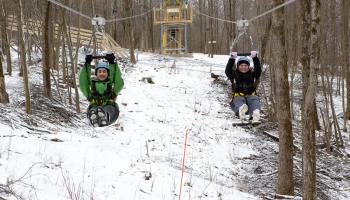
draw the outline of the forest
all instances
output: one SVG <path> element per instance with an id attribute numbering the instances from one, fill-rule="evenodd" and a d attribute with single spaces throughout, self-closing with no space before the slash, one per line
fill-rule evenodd
<path id="1" fill-rule="evenodd" d="M 110 198 L 159 199 L 181 198 L 181 187 L 185 187 L 183 199 L 309 199 L 350 199 L 350 92 L 350 74 L 349 19 L 350 1 L 346 0 L 107 0 L 0 0 L 0 139 L 0 185 L 0 199 L 106 199 Z M 77 163 L 64 166 L 61 161 L 48 151 L 41 163 L 52 170 L 67 194 L 62 196 L 44 196 L 50 192 L 38 192 L 45 183 L 34 185 L 44 179 L 26 182 L 28 172 L 33 173 L 39 157 L 21 153 L 30 157 L 20 170 L 24 175 L 15 180 L 11 167 L 20 166 L 26 159 L 12 153 L 21 148 L 23 137 L 29 140 L 38 137 L 33 143 L 41 146 L 43 141 L 64 140 L 72 144 L 66 148 L 76 151 L 73 147 L 75 141 L 86 140 L 96 145 L 100 139 L 109 149 L 105 156 L 109 157 L 114 147 L 106 140 L 116 140 L 120 151 L 128 144 L 127 150 L 143 153 L 126 154 L 130 159 L 119 157 L 132 167 L 128 170 L 120 170 L 119 174 L 129 174 L 124 179 L 136 184 L 137 180 L 130 171 L 146 172 L 145 177 L 154 181 L 150 184 L 139 183 L 127 191 L 134 195 L 117 196 L 111 189 L 104 193 L 101 185 L 85 192 L 86 181 L 80 182 L 81 187 L 74 186 L 74 173 L 80 172 L 82 168 L 73 168 Z M 107 59 L 112 52 L 117 64 L 124 84 L 117 100 L 121 114 L 116 123 L 110 126 L 96 129 L 86 122 L 87 110 L 91 102 L 81 91 L 79 75 L 87 64 L 87 54 Z M 253 52 L 257 52 L 263 70 L 256 85 L 261 104 L 261 123 L 257 126 L 244 126 L 232 127 L 232 122 L 235 117 L 229 105 L 232 98 L 230 81 L 225 75 L 225 67 L 231 53 L 245 53 L 253 59 Z M 157 9 L 174 9 L 170 5 L 184 9 L 191 18 L 184 26 L 185 55 L 164 54 L 164 44 L 163 25 L 170 22 L 156 23 Z M 203 185 L 192 186 L 192 181 L 175 185 L 174 169 L 203 181 Z M 189 132 L 195 144 L 187 144 L 192 154 L 192 164 L 186 166 L 183 151 L 183 132 Z M 152 188 L 156 178 L 151 175 L 151 165 L 165 172 L 157 178 L 171 189 L 164 194 L 160 190 L 161 186 Z M 220 146 L 215 143 L 231 144 L 225 152 L 230 152 L 227 159 L 231 163 L 216 167 L 216 161 L 221 163 Z M 241 145 L 247 145 L 247 151 L 255 152 L 245 156 L 244 150 L 231 151 Z M 226 196 L 217 187 L 236 190 Z M 70 151 L 60 152 L 68 163 Z M 34 145 L 26 144 L 33 154 L 38 151 Z M 103 19 L 102 25 L 96 25 L 96 19 Z M 210 163 L 210 156 L 216 157 L 215 164 Z M 197 152 L 208 152 L 204 159 Z M 40 167 L 38 173 L 50 175 Z M 172 164 L 183 161 L 182 168 Z M 74 139 L 69 140 L 67 134 L 75 134 Z M 212 167 L 219 170 L 214 178 Z M 108 186 L 114 187 L 113 180 L 108 180 Z M 103 169 L 99 168 L 93 176 L 97 176 Z M 110 168 L 116 163 L 103 163 Z M 240 137 L 229 135 L 237 131 Z M 102 173 L 101 179 L 110 176 Z M 249 133 L 253 138 L 243 136 Z M 59 190 L 54 186 L 49 190 Z"/>

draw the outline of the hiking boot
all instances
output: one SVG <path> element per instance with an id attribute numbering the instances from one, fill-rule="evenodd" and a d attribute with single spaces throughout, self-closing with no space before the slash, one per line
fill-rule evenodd
<path id="1" fill-rule="evenodd" d="M 92 126 L 93 125 L 95 128 L 97 124 L 98 127 L 98 122 L 97 115 L 95 110 L 90 110 L 88 116 L 89 120 Z"/>
<path id="2" fill-rule="evenodd" d="M 105 117 L 105 111 L 104 113 L 103 109 L 99 108 L 97 108 L 97 113 L 100 118 L 103 117 Z"/>
<path id="3" fill-rule="evenodd" d="M 257 109 L 253 111 L 252 118 L 252 123 L 259 123 L 260 121 L 260 111 Z"/>
<path id="4" fill-rule="evenodd" d="M 99 125 L 97 121 L 92 124 L 94 128 L 95 127 L 99 127 Z"/>
<path id="5" fill-rule="evenodd" d="M 90 116 L 90 120 L 95 120 L 97 117 L 98 116 L 94 113 L 93 112 Z"/>
<path id="6" fill-rule="evenodd" d="M 108 121 L 108 113 L 104 113 L 106 112 L 101 108 L 97 108 L 97 114 L 100 120 L 100 121 L 99 125 L 102 126 L 106 126 Z"/>
<path id="7" fill-rule="evenodd" d="M 101 125 L 103 126 L 107 125 L 107 121 L 103 119 L 102 121 L 101 119 Z"/>
<path id="8" fill-rule="evenodd" d="M 243 104 L 243 105 L 239 107 L 239 117 L 241 120 L 245 120 L 246 116 L 246 112 L 248 111 L 248 106 L 245 104 Z"/>

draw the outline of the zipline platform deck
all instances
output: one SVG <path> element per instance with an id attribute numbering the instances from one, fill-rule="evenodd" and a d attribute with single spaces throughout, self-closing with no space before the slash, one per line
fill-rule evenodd
<path id="1" fill-rule="evenodd" d="M 120 46 L 110 35 L 106 33 L 96 32 L 96 43 L 98 47 L 102 50 L 112 52 L 119 58 L 124 59 L 129 59 L 129 55 L 128 51 Z M 93 34 L 92 30 L 74 27 L 68 27 L 70 38 L 72 45 L 79 46 L 79 48 L 84 46 L 86 47 L 93 46 L 92 38 Z M 28 34 L 34 37 L 38 40 L 41 40 L 41 34 L 42 30 L 43 22 L 39 20 L 27 19 L 23 25 L 23 30 L 24 34 Z M 16 16 L 12 15 L 9 15 L 7 21 L 7 30 L 18 32 L 17 20 Z M 61 37 L 62 33 L 58 24 L 54 24 L 54 34 L 56 38 Z"/>

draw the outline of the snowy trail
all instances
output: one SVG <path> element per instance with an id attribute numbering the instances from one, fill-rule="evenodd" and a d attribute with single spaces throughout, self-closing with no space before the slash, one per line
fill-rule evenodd
<path id="1" fill-rule="evenodd" d="M 139 200 L 158 199 L 178 199 L 184 138 L 187 128 L 189 132 L 182 199 L 257 199 L 246 192 L 246 187 L 235 182 L 235 175 L 244 167 L 234 162 L 238 159 L 258 154 L 250 142 L 241 142 L 255 137 L 239 128 L 232 127 L 230 119 L 233 115 L 225 105 L 226 93 L 223 88 L 217 87 L 213 84 L 209 74 L 210 65 L 224 68 L 227 58 L 212 60 L 195 54 L 195 58 L 176 58 L 177 69 L 173 67 L 173 58 L 165 59 L 153 54 L 141 54 L 137 66 L 124 74 L 125 87 L 118 99 L 121 115 L 116 124 L 105 128 L 93 128 L 84 126 L 77 128 L 62 127 L 56 134 L 43 135 L 38 138 L 23 131 L 13 131 L 8 127 L 0 127 L 2 129 L 6 128 L 16 136 L 0 140 L 1 148 L 0 183 L 4 183 L 7 176 L 19 177 L 25 173 L 29 167 L 34 166 L 24 181 L 37 189 L 28 188 L 25 184 L 17 186 L 20 191 L 34 199 L 68 199 L 68 190 L 75 190 L 87 199 L 92 196 L 96 199 L 135 199 Z M 140 81 L 143 77 L 152 77 L 154 84 Z M 52 139 L 59 139 L 63 142 L 53 142 Z M 7 157 L 6 149 L 10 149 Z"/>

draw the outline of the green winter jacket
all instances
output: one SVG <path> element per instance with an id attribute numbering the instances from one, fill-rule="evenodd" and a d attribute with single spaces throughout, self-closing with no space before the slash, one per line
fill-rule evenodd
<path id="1" fill-rule="evenodd" d="M 99 105 L 105 105 L 113 103 L 115 98 L 123 88 L 124 84 L 119 66 L 116 64 L 109 64 L 109 71 L 107 80 L 102 81 L 93 79 L 91 77 L 91 65 L 85 65 L 80 71 L 79 82 L 80 90 L 84 95 L 92 104 Z M 94 91 L 94 84 L 96 89 Z"/>

